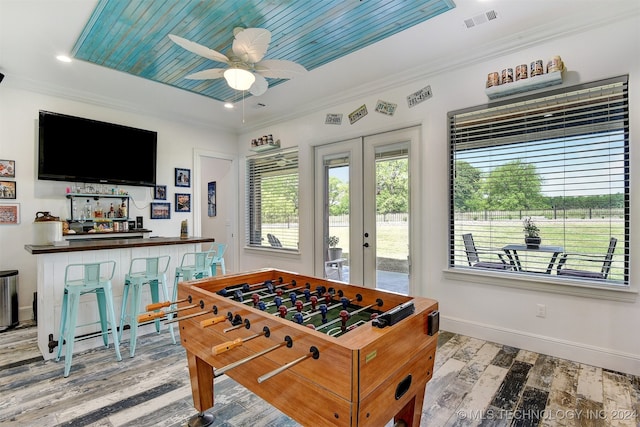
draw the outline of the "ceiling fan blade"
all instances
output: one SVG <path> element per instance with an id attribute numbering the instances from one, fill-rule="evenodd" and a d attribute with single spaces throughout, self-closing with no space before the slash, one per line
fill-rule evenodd
<path id="1" fill-rule="evenodd" d="M 206 47 L 197 43 L 169 33 L 168 37 L 175 43 L 185 49 L 200 56 L 207 58 L 211 60 L 219 62 L 228 63 L 230 59 L 225 55 L 212 49 Z"/>
<path id="2" fill-rule="evenodd" d="M 271 41 L 271 34 L 268 30 L 260 28 L 248 28 L 240 31 L 235 34 L 235 38 L 232 45 L 232 50 L 235 56 L 237 56 L 240 61 L 253 64 L 259 62 L 265 55 Z"/>
<path id="3" fill-rule="evenodd" d="M 190 74 L 184 77 L 186 79 L 198 80 L 217 79 L 223 77 L 223 72 L 224 74 L 225 69 L 219 68 L 212 68 L 214 69 L 209 69 Z"/>
<path id="4" fill-rule="evenodd" d="M 257 96 L 259 96 L 266 92 L 268 88 L 268 83 L 266 79 L 262 76 L 259 74 L 254 73 L 256 79 L 252 86 L 250 87 L 249 91 L 252 95 Z"/>
<path id="5" fill-rule="evenodd" d="M 274 78 L 291 79 L 307 71 L 303 66 L 294 62 L 286 60 L 268 59 L 270 60 L 264 60 L 255 65 L 255 70 L 261 75 L 268 78 Z"/>

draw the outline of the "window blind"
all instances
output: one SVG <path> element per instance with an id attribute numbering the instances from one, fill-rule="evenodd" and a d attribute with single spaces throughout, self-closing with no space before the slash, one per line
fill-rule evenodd
<path id="1" fill-rule="evenodd" d="M 558 277 L 558 266 L 583 271 L 600 272 L 612 238 L 617 240 L 610 268 L 601 280 L 613 285 L 628 285 L 629 239 L 629 154 L 628 77 L 624 76 L 549 92 L 533 97 L 449 113 L 450 179 L 450 239 L 449 254 L 450 266 L 469 267 L 478 263 L 470 260 L 461 235 L 472 234 L 475 245 L 487 251 L 481 258 L 501 263 L 500 256 L 509 264 L 504 271 L 523 273 L 546 273 Z M 562 249 L 551 266 L 552 252 L 520 251 L 521 268 L 513 269 L 514 261 L 503 248 L 511 244 L 523 244 L 523 221 L 530 217 L 539 229 L 543 246 L 554 246 Z"/>
<path id="2" fill-rule="evenodd" d="M 247 159 L 247 177 L 246 182 L 247 206 L 246 227 L 247 245 L 257 247 L 267 247 L 285 250 L 297 250 L 299 238 L 298 197 L 298 149 L 290 149 L 266 154 L 253 156 Z"/>

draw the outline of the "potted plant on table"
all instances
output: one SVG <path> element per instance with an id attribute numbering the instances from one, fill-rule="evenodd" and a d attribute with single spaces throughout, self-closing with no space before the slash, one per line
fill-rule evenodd
<path id="1" fill-rule="evenodd" d="M 523 222 L 523 230 L 525 234 L 525 241 L 527 248 L 534 249 L 538 249 L 540 245 L 541 241 L 540 235 L 540 230 L 531 218 L 532 217 L 526 217 Z"/>
<path id="2" fill-rule="evenodd" d="M 330 261 L 342 258 L 342 248 L 338 248 L 337 246 L 339 242 L 339 238 L 336 236 L 329 236 L 327 239 L 327 243 L 329 247 L 328 250 L 328 257 Z"/>

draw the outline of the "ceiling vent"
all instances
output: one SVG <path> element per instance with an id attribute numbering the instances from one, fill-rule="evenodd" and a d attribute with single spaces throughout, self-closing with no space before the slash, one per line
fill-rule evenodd
<path id="1" fill-rule="evenodd" d="M 497 14 L 494 9 L 489 11 L 485 12 L 464 20 L 464 23 L 467 28 L 471 28 L 481 24 L 497 19 Z"/>

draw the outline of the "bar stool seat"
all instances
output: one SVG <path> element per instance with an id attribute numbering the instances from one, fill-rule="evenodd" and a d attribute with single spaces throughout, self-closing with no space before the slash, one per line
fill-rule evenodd
<path id="1" fill-rule="evenodd" d="M 222 274 L 225 275 L 226 271 L 224 258 L 224 254 L 227 248 L 227 244 L 221 243 L 215 243 L 214 241 L 208 250 L 213 252 L 213 258 L 211 268 L 211 276 L 217 276 L 217 266 L 220 265 Z"/>
<path id="2" fill-rule="evenodd" d="M 177 300 L 177 287 L 181 276 L 185 282 L 186 281 L 196 278 L 200 278 L 212 276 L 212 267 L 215 257 L 215 251 L 208 250 L 201 252 L 190 252 L 184 253 L 179 267 L 176 267 L 173 294 L 174 300 Z"/>
<path id="3" fill-rule="evenodd" d="M 125 276 L 122 301 L 119 335 L 121 339 L 124 326 L 128 321 L 130 328 L 130 357 L 134 357 L 137 343 L 138 318 L 142 296 L 142 286 L 148 283 L 150 291 L 152 303 L 159 303 L 159 291 L 161 291 L 164 300 L 170 300 L 166 276 L 171 256 L 165 255 L 166 256 L 133 258 L 130 263 L 129 271 Z M 173 343 L 176 344 L 175 333 L 174 335 L 173 325 L 169 325 L 169 329 Z M 155 320 L 155 327 L 157 332 L 160 333 L 160 320 Z M 132 295 L 128 312 L 127 309 L 127 303 L 130 290 Z"/>
<path id="4" fill-rule="evenodd" d="M 111 281 L 115 270 L 115 261 L 104 261 L 95 263 L 75 264 L 68 264 L 65 270 L 64 291 L 62 303 L 58 348 L 56 360 L 60 360 L 63 345 L 66 345 L 64 377 L 68 377 L 72 361 L 76 327 L 101 323 L 101 333 L 105 347 L 109 346 L 108 332 L 110 326 L 117 360 L 122 360 L 119 345 L 119 338 L 116 332 L 116 324 L 113 299 L 112 285 Z M 77 321 L 80 296 L 89 293 L 96 294 L 100 321 L 78 325 Z"/>

